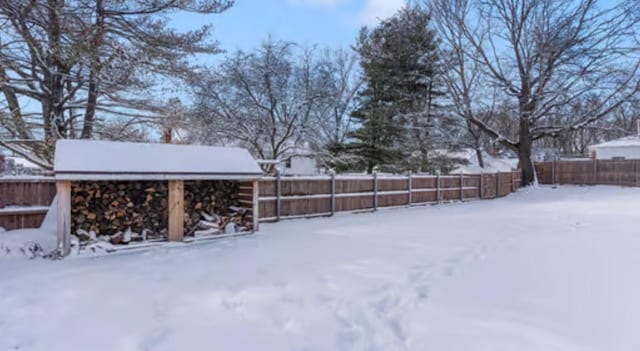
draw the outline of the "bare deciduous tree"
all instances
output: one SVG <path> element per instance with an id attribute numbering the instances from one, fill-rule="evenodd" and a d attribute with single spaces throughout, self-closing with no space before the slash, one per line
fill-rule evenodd
<path id="1" fill-rule="evenodd" d="M 180 32 L 170 28 L 166 14 L 184 11 L 208 14 L 220 13 L 233 5 L 231 0 L 35 0 L 30 1 L 0 1 L 0 98 L 9 111 L 0 121 L 0 145 L 12 150 L 47 168 L 51 167 L 54 142 L 61 138 L 93 138 L 97 127 L 104 125 L 106 116 L 127 119 L 126 125 L 145 123 L 157 112 L 150 98 L 156 83 L 165 77 L 180 78 L 191 74 L 192 68 L 187 56 L 196 53 L 215 53 L 219 51 L 215 42 L 208 41 L 210 25 L 192 31 Z"/>
<path id="2" fill-rule="evenodd" d="M 325 50 L 316 62 L 316 84 L 319 94 L 312 111 L 313 117 L 317 127 L 309 130 L 312 134 L 310 142 L 315 151 L 319 152 L 321 162 L 328 167 L 345 168 L 350 162 L 350 157 L 344 151 L 344 146 L 347 142 L 348 137 L 354 126 L 354 122 L 351 113 L 358 92 L 362 86 L 363 82 L 358 72 L 357 57 L 351 52 L 344 50 Z"/>
<path id="3" fill-rule="evenodd" d="M 446 43 L 456 59 L 462 61 L 461 68 L 477 65 L 480 73 L 478 85 L 469 89 L 499 89 L 501 99 L 513 101 L 516 108 L 512 111 L 511 122 L 519 127 L 517 135 L 510 137 L 495 125 L 477 118 L 467 110 L 479 101 L 462 91 L 462 116 L 485 133 L 518 155 L 525 184 L 533 183 L 535 175 L 531 158 L 534 141 L 557 136 L 564 132 L 583 128 L 606 116 L 639 92 L 638 70 L 640 63 L 637 50 L 632 44 L 636 20 L 629 12 L 616 6 L 604 7 L 596 0 L 559 1 L 545 0 L 433 0 L 430 6 L 444 36 L 450 38 Z M 570 123 L 559 125 L 552 123 L 555 117 L 569 113 L 565 106 L 596 91 L 602 98 Z M 463 84 L 472 78 L 458 70 L 458 78 Z"/>
<path id="4" fill-rule="evenodd" d="M 248 148 L 258 159 L 275 160 L 303 145 L 313 129 L 319 126 L 312 119 L 315 106 L 322 93 L 316 83 L 316 74 L 313 50 L 305 50 L 299 55 L 294 53 L 295 45 L 287 42 L 267 40 L 255 53 L 240 51 L 226 58 L 222 64 L 211 72 L 207 78 L 193 83 L 196 98 L 195 127 L 201 131 L 199 142 L 215 144 L 238 144 Z"/>

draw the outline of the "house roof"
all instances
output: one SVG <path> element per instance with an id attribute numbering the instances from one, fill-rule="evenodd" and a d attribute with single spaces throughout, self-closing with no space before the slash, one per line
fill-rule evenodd
<path id="1" fill-rule="evenodd" d="M 608 148 L 613 147 L 628 147 L 633 146 L 640 147 L 640 135 L 634 135 L 632 136 L 625 137 L 618 139 L 616 139 L 602 143 L 589 146 L 589 148 L 600 148 L 604 147 Z"/>
<path id="2" fill-rule="evenodd" d="M 125 180 L 147 179 L 151 180 L 182 179 L 254 179 L 263 174 L 257 163 L 246 149 L 231 147 L 216 147 L 208 146 L 121 142 L 86 140 L 59 140 L 56 145 L 54 169 L 57 180 L 108 180 L 112 179 Z"/>

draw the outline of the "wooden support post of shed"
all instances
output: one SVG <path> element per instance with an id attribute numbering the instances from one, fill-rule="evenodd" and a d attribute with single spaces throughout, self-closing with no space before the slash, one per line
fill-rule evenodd
<path id="1" fill-rule="evenodd" d="M 168 205 L 168 241 L 182 241 L 184 236 L 184 184 L 183 180 L 169 180 L 168 187 L 169 202 Z"/>
<path id="2" fill-rule="evenodd" d="M 254 180 L 252 184 L 253 204 L 252 218 L 253 222 L 253 231 L 255 232 L 259 231 L 259 216 L 260 218 L 259 209 L 259 180 Z"/>
<path id="3" fill-rule="evenodd" d="M 67 180 L 63 181 L 57 181 L 56 185 L 57 191 L 57 247 L 61 255 L 65 256 L 69 255 L 71 247 L 70 248 L 71 230 L 71 182 Z"/>

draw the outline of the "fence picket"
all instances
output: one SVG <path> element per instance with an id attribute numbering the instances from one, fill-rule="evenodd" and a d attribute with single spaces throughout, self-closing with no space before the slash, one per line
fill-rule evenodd
<path id="1" fill-rule="evenodd" d="M 378 189 L 377 172 L 374 172 L 373 175 L 373 207 L 374 211 L 377 210 L 378 204 L 378 199 L 377 195 Z"/>
<path id="2" fill-rule="evenodd" d="M 330 205 L 331 207 L 331 215 L 334 215 L 336 211 L 336 186 L 335 173 L 331 171 L 331 201 Z"/>
<path id="3" fill-rule="evenodd" d="M 277 172 L 276 175 L 276 221 L 279 221 L 281 217 L 281 213 L 282 205 L 281 199 L 282 185 L 281 176 L 279 172 Z"/>
<path id="4" fill-rule="evenodd" d="M 407 185 L 408 189 L 408 205 L 411 206 L 412 202 L 412 195 L 413 191 L 412 180 L 412 176 L 411 171 L 408 175 Z"/>

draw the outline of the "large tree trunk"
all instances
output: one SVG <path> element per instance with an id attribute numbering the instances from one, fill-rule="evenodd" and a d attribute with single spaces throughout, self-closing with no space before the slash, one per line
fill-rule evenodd
<path id="1" fill-rule="evenodd" d="M 93 39 L 92 44 L 93 55 L 91 65 L 91 70 L 89 74 L 89 84 L 87 98 L 87 104 L 84 119 L 84 123 L 81 135 L 81 139 L 90 139 L 93 135 L 95 116 L 95 112 L 97 107 L 98 91 L 98 78 L 101 67 L 100 57 L 99 53 L 104 34 L 104 12 L 102 0 L 96 0 L 96 17 L 95 28 L 96 32 Z"/>
<path id="2" fill-rule="evenodd" d="M 532 145 L 533 141 L 530 133 L 528 120 L 524 118 L 520 120 L 520 131 L 518 147 L 518 155 L 519 163 L 518 167 L 522 170 L 522 186 L 532 185 L 535 181 L 535 172 L 531 158 L 532 152 Z"/>
<path id="3" fill-rule="evenodd" d="M 2 90 L 9 112 L 11 116 L 12 128 L 16 134 L 15 137 L 23 139 L 30 139 L 31 137 L 25 122 L 23 118 L 20 106 L 19 101 L 14 91 L 8 87 L 4 87 Z M 5 67 L 0 66 L 0 81 L 8 81 L 8 77 L 4 68 Z"/>
<path id="4" fill-rule="evenodd" d="M 368 162 L 367 167 L 367 174 L 372 174 L 373 172 L 374 166 L 375 168 L 375 163 L 371 162 Z"/>
<path id="5" fill-rule="evenodd" d="M 478 147 L 476 147 L 475 150 L 478 163 L 478 164 L 480 168 L 484 168 L 484 162 L 481 149 Z"/>

